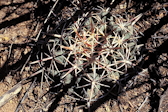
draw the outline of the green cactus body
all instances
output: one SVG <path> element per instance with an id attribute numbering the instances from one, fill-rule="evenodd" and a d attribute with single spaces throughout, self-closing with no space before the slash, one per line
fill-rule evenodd
<path id="1" fill-rule="evenodd" d="M 104 94 L 101 88 L 110 88 L 110 86 L 102 83 L 105 81 L 112 81 L 113 83 L 118 80 L 121 75 L 127 72 L 127 69 L 134 66 L 134 61 L 136 61 L 136 55 L 139 50 L 139 45 L 137 45 L 137 37 L 134 36 L 135 31 L 133 26 L 130 21 L 123 22 L 122 19 L 115 16 L 109 14 L 109 9 L 105 10 L 101 8 L 94 13 L 89 14 L 83 18 L 79 18 L 73 25 L 69 26 L 68 30 L 69 31 L 65 30 L 64 34 L 58 43 L 58 47 L 55 56 L 55 60 L 64 66 L 65 69 L 59 70 L 61 77 L 66 85 L 72 82 L 72 77 L 75 77 L 76 79 L 75 85 L 72 87 L 74 92 L 76 97 L 79 96 L 86 101 L 90 103 Z"/>

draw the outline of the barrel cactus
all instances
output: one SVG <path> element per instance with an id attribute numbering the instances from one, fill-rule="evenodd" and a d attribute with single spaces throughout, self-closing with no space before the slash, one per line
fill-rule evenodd
<path id="1" fill-rule="evenodd" d="M 67 28 L 62 30 L 62 35 L 54 34 L 55 38 L 53 41 L 52 48 L 50 52 L 55 62 L 55 66 L 54 73 L 52 69 L 52 74 L 59 76 L 63 85 L 67 85 L 73 82 L 74 85 L 69 88 L 68 93 L 71 97 L 73 97 L 77 100 L 88 102 L 87 103 L 88 108 L 94 100 L 95 101 L 105 95 L 105 93 L 102 89 L 110 90 L 110 85 L 103 83 L 108 82 L 115 83 L 120 77 L 122 75 L 127 72 L 127 69 L 135 66 L 136 59 L 136 55 L 139 53 L 140 45 L 137 44 L 137 38 L 138 40 L 136 29 L 135 31 L 134 25 L 138 19 L 142 16 L 141 14 L 130 20 L 126 20 L 121 16 L 113 15 L 109 13 L 109 8 L 105 9 L 101 8 L 96 8 L 90 13 L 85 14 Z"/>

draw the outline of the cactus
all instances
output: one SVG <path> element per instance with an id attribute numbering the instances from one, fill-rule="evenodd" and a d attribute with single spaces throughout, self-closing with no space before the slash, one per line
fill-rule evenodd
<path id="1" fill-rule="evenodd" d="M 63 84 L 65 85 L 69 84 L 73 81 L 73 77 L 76 79 L 74 85 L 70 88 L 68 94 L 77 99 L 81 99 L 87 102 L 87 106 L 90 107 L 91 103 L 105 94 L 100 88 L 105 88 L 110 89 L 110 86 L 102 83 L 105 81 L 110 81 L 114 83 L 118 80 L 120 76 L 127 72 L 127 69 L 135 66 L 136 56 L 138 52 L 141 45 L 137 45 L 137 39 L 140 37 L 136 37 L 136 31 L 133 26 L 137 20 L 141 17 L 141 14 L 137 16 L 131 20 L 124 21 L 123 17 L 118 17 L 109 13 L 109 8 L 105 9 L 101 8 L 98 8 L 90 14 L 85 14 L 74 23 L 70 25 L 68 29 L 64 29 L 61 36 L 56 35 L 54 42 L 53 48 L 50 50 L 54 61 L 58 64 L 63 67 L 56 67 L 54 75 L 59 75 Z"/>

